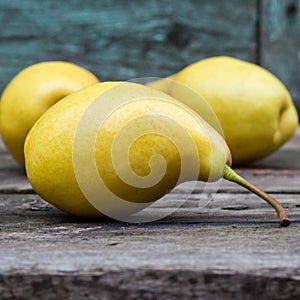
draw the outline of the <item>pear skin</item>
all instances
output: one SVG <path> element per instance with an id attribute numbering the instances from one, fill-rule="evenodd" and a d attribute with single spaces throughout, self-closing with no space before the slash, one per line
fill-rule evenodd
<path id="1" fill-rule="evenodd" d="M 87 70 L 77 65 L 68 62 L 60 61 L 47 61 L 32 65 L 24 69 L 20 72 L 11 80 L 2 93 L 0 105 L 0 128 L 4 143 L 11 154 L 18 163 L 23 166 L 25 165 L 24 158 L 24 143 L 27 135 L 34 124 L 45 111 L 54 104 L 69 94 L 89 85 L 95 84 L 99 82 L 98 78 L 93 74 Z"/>
<path id="2" fill-rule="evenodd" d="M 251 185 L 235 173 L 231 168 L 231 154 L 225 141 L 219 133 L 189 107 L 162 92 L 136 83 L 104 82 L 80 90 L 71 94 L 50 108 L 35 124 L 26 139 L 24 148 L 27 176 L 35 191 L 44 199 L 58 208 L 73 215 L 86 217 L 130 215 L 144 208 L 164 196 L 180 183 L 198 180 L 212 182 L 222 178 L 238 183 L 261 197 L 271 205 L 277 212 L 282 226 L 288 226 L 289 221 L 281 205 L 275 200 Z M 96 196 L 96 201 L 91 201 L 90 197 Z M 116 203 L 115 198 L 123 200 Z M 126 205 L 132 202 L 136 205 Z M 97 120 L 102 120 L 98 125 Z"/>
<path id="3" fill-rule="evenodd" d="M 91 206 L 82 193 L 76 180 L 72 157 L 74 137 L 80 119 L 87 108 L 96 98 L 113 88 L 117 91 L 103 100 L 108 103 L 119 95 L 126 96 L 130 99 L 142 99 L 142 101 L 135 101 L 119 107 L 108 116 L 98 133 L 95 143 L 95 159 L 100 176 L 112 192 L 128 201 L 147 203 L 157 200 L 181 182 L 191 180 L 215 181 L 222 177 L 225 164 L 231 160 L 230 153 L 224 140 L 213 128 L 189 108 L 166 94 L 148 87 L 132 83 L 105 82 L 85 88 L 68 96 L 52 107 L 40 118 L 29 133 L 25 143 L 26 170 L 29 179 L 36 192 L 44 199 L 61 209 L 76 215 L 87 216 L 99 215 L 98 211 Z M 152 186 L 145 188 L 134 187 L 122 181 L 116 172 L 111 156 L 111 150 L 119 132 L 129 124 L 133 124 L 131 129 L 125 135 L 125 139 L 129 139 L 131 134 L 136 134 L 135 130 L 141 133 L 131 146 L 129 150 L 120 145 L 118 153 L 130 152 L 128 158 L 132 171 L 141 177 L 146 177 L 150 172 L 149 161 L 153 155 L 158 154 L 163 157 L 166 165 L 166 171 L 161 180 Z M 198 159 L 196 164 L 199 168 L 196 178 L 190 178 L 188 170 L 183 179 L 178 178 L 182 167 L 178 146 L 183 148 L 182 153 L 189 165 L 190 170 Z M 184 142 L 177 138 L 180 128 L 183 128 L 192 142 L 191 148 Z M 121 162 L 116 165 L 121 167 L 120 173 L 126 173 L 128 166 Z M 193 146 L 196 150 L 196 157 L 193 151 Z M 159 168 L 160 163 L 159 159 L 156 163 Z M 150 133 L 144 135 L 143 131 Z"/>
<path id="4" fill-rule="evenodd" d="M 167 93 L 191 107 L 219 131 L 213 123 L 205 117 L 206 113 L 203 109 L 201 104 L 197 105 L 194 101 L 187 99 L 191 96 L 184 97 L 182 88 L 178 87 L 178 83 L 198 93 L 211 106 L 219 121 L 227 143 L 231 151 L 234 165 L 243 165 L 264 158 L 276 150 L 292 137 L 298 125 L 298 115 L 290 94 L 282 82 L 267 70 L 255 64 L 230 57 L 221 56 L 204 59 L 189 66 L 169 77 L 169 80 L 164 80 L 152 83 L 151 86 Z"/>

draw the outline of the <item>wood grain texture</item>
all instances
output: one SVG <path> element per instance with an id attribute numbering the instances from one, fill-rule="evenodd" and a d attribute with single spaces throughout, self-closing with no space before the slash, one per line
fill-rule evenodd
<path id="1" fill-rule="evenodd" d="M 237 188 L 231 182 L 214 194 L 208 194 L 203 198 L 199 189 L 195 191 L 179 209 L 178 202 L 186 196 L 186 189 L 170 195 L 156 207 L 149 209 L 146 214 L 156 215 L 164 213 L 165 217 L 154 222 L 142 224 L 130 224 L 111 220 L 75 218 L 60 211 L 44 201 L 32 191 L 27 181 L 23 170 L 14 163 L 0 141 L 0 166 L 4 164 L 5 168 L 1 168 L 0 195 L 0 299 L 6 300 L 19 299 L 126 299 L 130 300 L 145 299 L 215 299 L 269 299 L 298 299 L 300 295 L 300 210 L 299 196 L 300 192 L 298 168 L 299 164 L 300 131 L 299 128 L 293 139 L 277 152 L 267 158 L 248 167 L 239 169 L 240 173 L 266 188 L 284 205 L 292 221 L 291 227 L 279 228 L 277 217 L 272 208 L 257 197 Z"/>
<path id="2" fill-rule="evenodd" d="M 151 76 L 162 77 L 173 73 L 188 64 L 207 56 L 227 54 L 250 60 L 255 60 L 256 18 L 256 0 L 243 1 L 237 0 L 223 1 L 213 0 L 194 1 L 190 0 L 184 1 L 159 0 L 151 1 L 123 0 L 95 0 L 81 1 L 77 0 L 61 1 L 35 1 L 2 0 L 0 4 L 0 64 L 1 68 L 0 85 L 1 89 L 18 71 L 31 64 L 44 60 L 68 60 L 79 64 L 91 70 L 103 80 L 126 80 L 138 77 Z"/>
<path id="3" fill-rule="evenodd" d="M 197 203 L 191 200 L 188 206 L 178 210 L 163 220 L 147 224 L 126 224 L 117 222 L 78 220 L 56 210 L 33 195 L 25 195 L 20 199 L 20 195 L 1 196 L 0 217 L 1 215 L 0 248 L 1 263 L 0 268 L 0 299 L 39 299 L 43 294 L 43 299 L 239 299 L 252 299 L 260 294 L 259 299 L 290 299 L 299 297 L 300 241 L 299 221 L 300 213 L 296 195 L 291 195 L 282 199 L 295 223 L 291 227 L 283 229 L 278 227 L 273 212 L 260 201 L 255 201 L 247 208 L 234 209 L 232 195 L 227 194 L 212 202 L 209 207 L 210 213 L 197 210 Z M 245 195 L 238 195 L 239 203 L 245 203 Z M 174 203 L 170 198 L 166 204 L 168 210 Z"/>
<path id="4" fill-rule="evenodd" d="M 289 228 L 280 228 L 275 212 L 263 201 L 234 184 L 223 181 L 203 190 L 203 185 L 198 185 L 191 195 L 187 193 L 188 186 L 181 186 L 156 207 L 145 212 L 152 215 L 165 214 L 164 218 L 151 223 L 131 224 L 108 220 L 90 220 L 72 217 L 58 210 L 35 194 L 26 177 L 24 170 L 15 163 L 0 141 L 0 300 L 21 299 L 114 299 L 118 300 L 153 299 L 167 300 L 178 299 L 218 300 L 241 299 L 300 299 L 300 188 L 299 184 L 300 166 L 300 129 L 293 139 L 277 152 L 265 159 L 237 170 L 243 176 L 281 201 L 293 222 Z M 2 0 L 0 4 L 0 90 L 22 68 L 42 60 L 68 60 L 79 64 L 92 71 L 103 80 L 124 80 L 145 76 L 166 76 L 203 57 L 226 54 L 261 63 L 284 81 L 293 94 L 296 104 L 299 99 L 299 0 L 276 1 L 272 0 L 234 0 L 172 1 L 102 0 L 34 1 Z M 178 209 L 178 201 L 188 197 L 187 201 Z"/>
<path id="5" fill-rule="evenodd" d="M 263 0 L 262 3 L 261 26 L 261 38 L 260 42 L 261 46 L 261 64 L 278 76 L 285 84 L 290 91 L 298 109 L 300 112 L 300 74 L 299 70 L 300 64 L 300 0 L 288 0 L 284 1 L 278 0 Z"/>
<path id="6" fill-rule="evenodd" d="M 251 182 L 267 192 L 274 193 L 284 193 L 282 192 L 296 193 L 300 193 L 300 187 L 297 179 L 300 175 L 300 154 L 299 150 L 300 140 L 300 129 L 298 128 L 293 138 L 289 141 L 280 149 L 271 155 L 262 160 L 240 169 L 236 169 L 237 172 Z M 32 193 L 33 190 L 26 177 L 24 169 L 19 166 L 7 152 L 0 136 L 0 193 L 13 193 L 17 191 L 23 194 Z M 225 180 L 222 180 L 215 183 L 205 184 L 199 183 L 195 186 L 194 193 L 201 193 L 204 189 L 207 193 L 219 191 L 220 192 L 237 192 L 241 193 L 246 192 L 245 189 Z M 176 189 L 177 193 L 185 193 L 187 189 L 190 191 L 195 184 L 186 183 Z"/>
<path id="7" fill-rule="evenodd" d="M 222 55 L 230 55 L 260 64 L 268 69 L 281 79 L 290 91 L 299 111 L 300 111 L 299 65 L 300 59 L 300 0 L 234 0 L 224 1 L 210 0 L 196 1 L 188 0 L 184 1 L 158 0 L 152 1 L 90 0 L 82 2 L 78 0 L 58 1 L 35 1 L 2 0 L 0 4 L 0 93 L 16 73 L 29 65 L 46 60 L 66 60 L 79 64 L 93 72 L 103 80 L 125 80 L 141 77 L 163 77 L 173 73 L 193 62 L 209 56 Z"/>

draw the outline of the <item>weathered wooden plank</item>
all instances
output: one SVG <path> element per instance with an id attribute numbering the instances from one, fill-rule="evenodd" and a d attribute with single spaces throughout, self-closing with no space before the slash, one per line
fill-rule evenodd
<path id="1" fill-rule="evenodd" d="M 4 143 L 2 139 L 1 134 L 0 135 L 0 154 L 8 152 L 7 151 L 5 147 Z"/>
<path id="2" fill-rule="evenodd" d="M 161 216 L 165 215 L 167 217 L 157 218 L 157 223 L 198 223 L 204 225 L 208 223 L 221 224 L 226 223 L 240 223 L 271 222 L 277 224 L 277 217 L 272 208 L 259 198 L 242 193 L 219 193 L 209 197 L 201 198 L 196 194 L 186 197 L 181 194 L 170 194 L 156 205 L 149 208 L 145 211 L 145 215 L 150 214 Z M 90 220 L 74 217 L 62 212 L 43 200 L 38 196 L 34 194 L 0 194 L 0 201 L 1 227 L 0 237 L 4 239 L 6 230 L 16 232 L 30 230 L 32 225 L 36 225 L 33 231 L 38 231 L 42 228 L 39 223 L 47 224 L 50 219 L 53 226 L 62 223 L 67 223 L 71 221 L 73 223 L 80 222 L 79 227 L 82 222 L 93 223 L 103 222 L 105 220 Z M 291 194 L 275 195 L 283 205 L 294 220 L 298 221 L 300 213 L 299 210 L 299 201 L 297 201 L 297 195 Z M 11 226 L 19 223 L 26 219 L 31 220 L 20 228 Z M 178 206 L 179 200 L 182 205 Z"/>
<path id="3" fill-rule="evenodd" d="M 6 171 L 20 169 L 20 166 L 13 158 L 9 153 L 4 144 L 2 140 L 1 133 L 0 134 L 0 172 L 2 171 Z"/>
<path id="4" fill-rule="evenodd" d="M 23 169 L 15 169 L 17 170 L 9 171 L 0 171 L 0 193 L 9 193 L 7 194 L 16 193 L 30 193 L 34 192 L 29 182 Z"/>
<path id="5" fill-rule="evenodd" d="M 107 220 L 90 220 L 75 218 L 63 213 L 43 201 L 35 194 L 19 195 L 0 195 L 0 299 L 41 299 L 55 299 L 60 298 L 75 299 L 195 299 L 254 299 L 290 299 L 299 297 L 300 243 L 300 212 L 298 194 L 281 194 L 276 196 L 283 204 L 293 222 L 289 228 L 279 228 L 277 218 L 273 210 L 258 198 L 252 195 L 226 192 L 199 201 L 199 194 L 192 194 L 181 208 L 177 208 L 177 202 L 186 196 L 182 194 L 171 194 L 158 206 L 147 211 L 147 214 L 157 215 L 163 213 L 166 217 L 151 223 L 141 224 L 130 224 Z"/>
<path id="6" fill-rule="evenodd" d="M 289 0 L 285 1 L 277 0 L 262 0 L 261 31 L 261 38 L 260 42 L 261 50 L 261 62 L 263 66 L 267 68 L 279 77 L 286 85 L 291 92 L 299 112 L 300 110 L 300 75 L 299 71 L 300 57 L 300 0 Z"/>
<path id="7" fill-rule="evenodd" d="M 24 170 L 13 161 L 0 141 L 0 299 L 169 299 L 300 299 L 300 215 L 299 192 L 300 159 L 299 155 L 300 135 L 299 129 L 297 135 L 279 151 L 261 161 L 238 170 L 243 176 L 270 193 L 283 203 L 293 223 L 287 228 L 279 228 L 276 214 L 265 202 L 230 183 L 222 184 L 216 193 L 201 194 L 200 186 L 189 196 L 185 187 L 169 195 L 156 206 L 148 209 L 145 214 L 165 217 L 151 223 L 135 224 L 100 219 L 90 220 L 73 217 L 62 212 L 40 199 L 33 191 L 25 176 Z M 207 1 L 116 1 L 26 1 L 0 1 L 0 63 L 1 67 L 0 88 L 20 69 L 39 60 L 62 59 L 74 61 L 92 70 L 104 80 L 125 79 L 141 76 L 165 76 L 193 61 L 209 55 L 228 54 L 251 60 L 256 60 L 256 0 Z M 274 55 L 284 62 L 284 54 L 279 55 L 279 41 L 287 42 L 289 49 L 299 45 L 293 34 L 298 31 L 293 22 L 299 21 L 291 5 L 287 12 L 291 17 L 289 25 L 285 24 L 281 29 L 273 28 L 272 34 L 280 32 L 278 40 L 272 40 L 276 45 Z M 268 3 L 282 12 L 286 3 L 296 3 L 297 11 L 299 2 L 263 0 L 263 17 L 271 15 L 266 13 Z M 267 66 L 266 43 L 261 50 L 263 64 Z M 286 41 L 280 30 L 296 41 Z M 283 67 L 276 66 L 274 73 L 278 75 Z M 178 201 L 188 198 L 179 209 Z M 263 18 L 261 24 L 264 31 L 267 24 Z M 288 79 L 287 83 L 293 87 L 295 83 Z"/>
<path id="8" fill-rule="evenodd" d="M 146 268 L 141 269 L 115 270 L 99 269 L 95 272 L 90 273 L 84 272 L 79 272 L 75 274 L 48 274 L 33 273 L 26 276 L 17 273 L 13 275 L 1 275 L 0 279 L 4 286 L 3 290 L 4 300 L 13 299 L 43 299 L 47 300 L 64 299 L 77 299 L 108 300 L 112 299 L 121 300 L 136 300 L 140 299 L 167 300 L 180 299 L 237 300 L 243 299 L 247 300 L 256 299 L 267 300 L 271 299 L 278 300 L 299 299 L 299 283 L 297 275 L 289 279 L 282 277 L 254 276 L 246 274 L 237 274 L 224 270 L 219 273 L 215 270 L 202 272 L 188 269 L 171 270 L 167 268 L 153 270 Z M 10 289 L 13 285 L 14 289 Z"/>
<path id="9" fill-rule="evenodd" d="M 227 194 L 211 201 L 209 207 L 210 213 L 197 210 L 197 201 L 191 199 L 187 207 L 177 211 L 163 220 L 145 224 L 131 224 L 109 221 L 96 221 L 80 220 L 61 213 L 33 195 L 24 195 L 20 200 L 20 195 L 0 196 L 0 299 L 39 299 L 42 294 L 44 299 L 166 299 L 251 299 L 259 294 L 259 299 L 290 299 L 299 297 L 300 259 L 300 232 L 299 228 L 300 212 L 297 196 L 291 195 L 282 199 L 294 222 L 289 228 L 279 228 L 274 213 L 261 202 L 256 200 L 243 209 L 237 207 L 247 202 L 247 196 L 242 194 L 233 200 L 234 195 Z M 176 204 L 176 200 L 169 199 L 165 205 L 169 209 Z"/>
<path id="10" fill-rule="evenodd" d="M 184 66 L 206 56 L 228 54 L 250 60 L 255 60 L 256 38 L 256 0 L 241 1 L 237 0 L 222 1 L 214 0 L 192 1 L 176 1 L 166 0 L 144 1 L 130 0 L 122 1 L 116 0 L 62 1 L 39 1 L 31 0 L 25 1 L 5 0 L 0 2 L 0 25 L 2 29 L 0 33 L 0 64 L 1 68 L 0 85 L 1 89 L 11 78 L 18 71 L 30 64 L 43 60 L 69 60 L 84 66 L 91 70 L 103 80 L 126 80 L 138 77 L 151 76 L 162 77 L 177 71 Z"/>
<path id="11" fill-rule="evenodd" d="M 161 1 L 148 1 L 141 3 L 137 1 L 102 1 L 90 0 L 83 3 L 73 0 L 62 3 L 57 1 L 47 2 L 5 0 L 0 2 L 0 63 L 1 69 L 0 92 L 16 72 L 31 64 L 43 60 L 71 60 L 91 70 L 104 80 L 125 80 L 145 76 L 166 76 L 201 58 L 214 55 L 231 55 L 260 63 L 281 78 L 290 90 L 299 109 L 299 76 L 297 68 L 299 61 L 299 0 L 261 0 L 262 12 L 257 13 L 256 0 L 243 1 L 239 0 L 232 0 L 224 2 L 206 0 L 197 2 L 190 0 L 184 2 L 167 0 Z M 261 25 L 257 27 L 258 17 Z"/>
<path id="12" fill-rule="evenodd" d="M 240 168 L 235 170 L 251 182 L 267 192 L 276 193 L 300 193 L 300 186 L 297 179 L 300 175 L 300 153 L 299 149 L 300 139 L 300 129 L 298 128 L 297 132 L 293 138 L 279 150 L 270 156 L 247 167 Z M 0 193 L 32 193 L 33 191 L 31 186 L 28 182 L 24 171 L 21 167 L 17 165 L 8 153 L 4 149 L 0 137 Z M 199 193 L 205 189 L 206 193 L 227 192 L 247 192 L 246 190 L 232 183 L 223 180 L 213 184 L 207 184 L 199 183 L 195 186 L 195 183 L 187 183 L 177 188 L 175 192 L 184 193 L 191 192 L 194 185 L 194 193 Z"/>

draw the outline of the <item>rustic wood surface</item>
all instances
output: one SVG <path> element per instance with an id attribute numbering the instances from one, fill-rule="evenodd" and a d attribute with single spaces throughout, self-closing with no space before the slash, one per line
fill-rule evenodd
<path id="1" fill-rule="evenodd" d="M 170 194 L 159 206 L 148 211 L 147 214 L 166 213 L 166 217 L 155 222 L 143 224 L 132 224 L 106 220 L 91 220 L 75 218 L 61 212 L 39 198 L 33 191 L 23 171 L 12 159 L 0 142 L 0 299 L 164 299 L 300 299 L 300 202 L 299 197 L 300 129 L 294 138 L 280 150 L 267 158 L 250 166 L 238 169 L 239 173 L 268 192 L 282 202 L 293 222 L 288 228 L 280 228 L 274 211 L 260 199 L 233 184 L 222 182 L 218 193 L 201 198 L 201 186 L 193 192 L 181 208 L 174 210 L 178 201 L 186 195 L 184 187 L 174 194 Z"/>
<path id="2" fill-rule="evenodd" d="M 255 59 L 255 26 L 256 4 L 255 0 L 246 1 L 234 0 L 223 2 L 216 0 L 191 1 L 191 0 L 174 2 L 170 0 L 156 1 L 119 0 L 59 1 L 17 1 L 5 0 L 0 2 L 0 24 L 2 29 L 0 33 L 1 49 L 0 62 L 2 74 L 0 78 L 1 85 L 23 67 L 41 60 L 70 60 L 83 65 L 90 69 L 103 80 L 126 80 L 138 77 L 151 76 L 163 77 L 178 70 L 189 62 L 194 61 L 204 56 L 226 53 L 247 59 Z M 237 21 L 239 25 L 239 32 L 233 30 Z"/>
<path id="3" fill-rule="evenodd" d="M 163 77 L 171 74 L 191 63 L 209 56 L 222 55 L 229 55 L 248 60 L 262 65 L 270 70 L 283 81 L 291 92 L 299 110 L 300 106 L 299 64 L 300 60 L 300 0 L 229 0 L 225 1 L 213 0 L 192 1 L 166 0 L 141 1 L 135 0 L 90 0 L 86 1 L 70 0 L 66 1 L 8 0 L 0 0 L 0 92 L 15 74 L 30 64 L 46 60 L 67 60 L 84 66 L 99 76 L 101 80 L 127 80 L 139 77 Z"/>
<path id="4" fill-rule="evenodd" d="M 275 74 L 277 74 L 290 90 L 299 111 L 300 111 L 300 74 L 299 70 L 300 62 L 300 0 L 265 0 L 261 2 L 261 36 L 260 40 L 261 50 L 261 64 L 267 68 Z"/>
<path id="5" fill-rule="evenodd" d="M 202 193 L 203 184 L 198 185 L 183 206 L 177 209 L 178 200 L 186 197 L 188 185 L 180 187 L 155 208 L 148 210 L 147 214 L 165 213 L 166 217 L 155 222 L 143 224 L 131 224 L 105 220 L 91 220 L 75 218 L 61 212 L 38 197 L 27 180 L 24 171 L 12 160 L 0 140 L 0 299 L 75 299 L 161 299 L 196 299 L 200 300 L 221 299 L 300 299 L 300 184 L 300 129 L 294 138 L 279 151 L 265 159 L 249 166 L 236 169 L 240 174 L 275 197 L 282 202 L 293 222 L 289 228 L 280 228 L 274 211 L 260 199 L 234 184 L 223 181 L 211 186 L 206 194 Z M 192 1 L 167 0 L 139 1 L 135 0 L 39 1 L 1 0 L 0 5 L 0 92 L 16 73 L 28 65 L 45 60 L 66 60 L 82 65 L 99 76 L 101 80 L 125 80 L 147 76 L 164 77 L 199 59 L 215 55 L 230 55 L 258 63 L 269 69 L 283 81 L 291 92 L 300 112 L 299 64 L 300 60 L 300 0 L 232 0 L 224 1 L 210 0 Z"/>

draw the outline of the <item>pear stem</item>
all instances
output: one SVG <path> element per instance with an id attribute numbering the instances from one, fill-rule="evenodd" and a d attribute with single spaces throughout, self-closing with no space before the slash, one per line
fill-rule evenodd
<path id="1" fill-rule="evenodd" d="M 224 171 L 223 178 L 229 181 L 234 182 L 254 193 L 263 199 L 270 205 L 274 208 L 277 213 L 278 216 L 280 221 L 280 225 L 284 227 L 288 227 L 291 222 L 287 216 L 286 212 L 282 206 L 277 200 L 250 183 L 239 175 L 227 165 L 226 165 L 224 169 Z"/>

